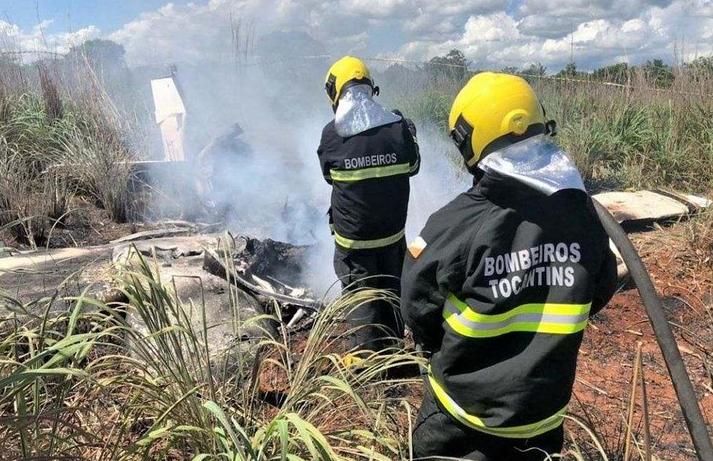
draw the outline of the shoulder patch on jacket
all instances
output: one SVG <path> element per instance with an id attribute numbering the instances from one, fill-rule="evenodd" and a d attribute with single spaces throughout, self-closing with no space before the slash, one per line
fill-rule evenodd
<path id="1" fill-rule="evenodd" d="M 427 245 L 427 243 L 421 236 L 417 236 L 408 246 L 408 250 L 413 258 L 418 258 Z"/>

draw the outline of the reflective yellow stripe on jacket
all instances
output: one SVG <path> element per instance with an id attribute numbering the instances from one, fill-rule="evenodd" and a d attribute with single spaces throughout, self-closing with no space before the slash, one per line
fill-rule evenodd
<path id="1" fill-rule="evenodd" d="M 384 238 L 369 240 L 357 240 L 349 239 L 340 235 L 335 230 L 334 232 L 335 240 L 337 244 L 344 248 L 351 249 L 371 249 L 384 247 L 396 243 L 405 236 L 405 230 L 402 230 L 396 234 Z"/>
<path id="2" fill-rule="evenodd" d="M 591 303 L 581 304 L 536 303 L 521 305 L 504 313 L 487 315 L 479 313 L 450 293 L 443 309 L 443 317 L 450 328 L 460 335 L 475 338 L 485 338 L 494 337 L 513 332 L 528 332 L 558 334 L 572 334 L 583 330 L 587 325 Z"/>
<path id="3" fill-rule="evenodd" d="M 429 382 L 436 398 L 450 415 L 466 426 L 487 434 L 505 438 L 525 439 L 537 436 L 549 431 L 558 428 L 563 422 L 566 406 L 554 414 L 540 421 L 525 425 L 505 427 L 488 427 L 481 418 L 468 413 L 461 407 L 448 395 L 444 389 L 429 372 Z"/>
<path id="4" fill-rule="evenodd" d="M 418 167 L 418 163 L 411 167 L 409 163 L 402 163 L 393 165 L 350 170 L 344 170 L 330 169 L 331 180 L 341 182 L 354 182 L 369 179 L 386 177 L 412 173 Z"/>

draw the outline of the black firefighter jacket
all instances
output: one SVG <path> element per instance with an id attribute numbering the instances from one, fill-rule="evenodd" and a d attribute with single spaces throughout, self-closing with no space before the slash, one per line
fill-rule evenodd
<path id="1" fill-rule="evenodd" d="M 383 247 L 403 239 L 410 190 L 409 177 L 417 174 L 421 161 L 413 127 L 406 118 L 397 122 L 373 128 L 353 136 L 344 138 L 338 135 L 333 120 L 324 127 L 318 152 L 319 159 L 325 180 L 332 185 L 330 216 L 337 244 L 346 249 L 363 249 Z"/>
<path id="2" fill-rule="evenodd" d="M 432 352 L 428 382 L 438 402 L 452 417 L 468 427 L 500 437 L 527 438 L 552 430 L 561 424 L 574 382 L 578 351 L 588 319 L 608 302 L 616 289 L 616 262 L 588 194 L 578 189 L 565 189 L 547 196 L 510 177 L 489 172 L 474 186 L 431 216 L 418 239 L 409 246 L 402 277 L 402 314 L 416 341 Z"/>

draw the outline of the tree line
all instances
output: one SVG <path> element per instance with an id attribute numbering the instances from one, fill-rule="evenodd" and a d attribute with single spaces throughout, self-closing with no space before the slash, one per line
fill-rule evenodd
<path id="1" fill-rule="evenodd" d="M 676 77 L 676 69 L 659 58 L 654 58 L 640 65 L 633 65 L 626 63 L 618 63 L 601 67 L 591 71 L 579 71 L 575 62 L 570 62 L 562 69 L 555 73 L 549 73 L 547 67 L 539 62 L 532 63 L 520 68 L 511 66 L 503 67 L 501 71 L 507 73 L 538 77 L 551 76 L 562 78 L 585 79 L 610 82 L 620 84 L 630 84 L 635 75 L 640 74 L 651 84 L 657 87 L 666 88 L 671 86 Z M 445 78 L 461 80 L 481 70 L 473 70 L 474 63 L 468 60 L 463 52 L 457 49 L 453 49 L 446 54 L 431 59 L 420 68 L 436 78 Z M 680 69 L 691 73 L 695 76 L 709 78 L 713 77 L 713 56 L 703 56 L 683 64 Z"/>

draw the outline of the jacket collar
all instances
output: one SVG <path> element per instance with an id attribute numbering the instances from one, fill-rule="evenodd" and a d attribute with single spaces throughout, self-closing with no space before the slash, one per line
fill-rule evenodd
<path id="1" fill-rule="evenodd" d="M 401 120 L 401 117 L 389 111 L 373 100 L 371 87 L 368 85 L 356 85 L 346 89 L 340 98 L 335 115 L 335 129 L 338 135 L 344 138 L 353 136 L 373 128 L 394 123 Z"/>
<path id="2" fill-rule="evenodd" d="M 582 178 L 574 163 L 566 153 L 547 137 L 542 134 L 491 153 L 478 164 L 482 177 L 478 182 L 482 192 L 487 195 L 499 194 L 531 194 L 535 192 L 548 196 L 565 189 L 576 189 L 586 192 Z"/>

